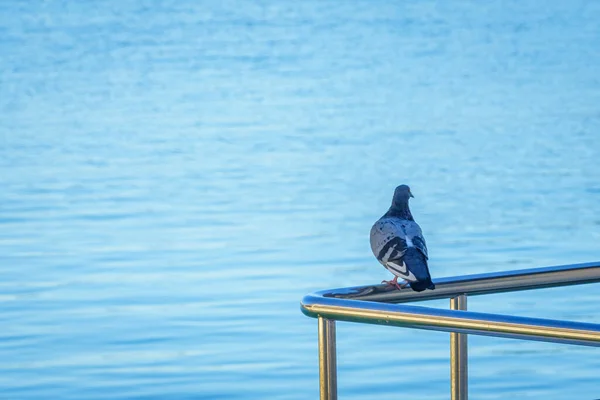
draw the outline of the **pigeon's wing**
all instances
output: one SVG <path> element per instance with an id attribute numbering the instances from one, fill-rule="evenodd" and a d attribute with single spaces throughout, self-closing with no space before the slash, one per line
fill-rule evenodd
<path id="1" fill-rule="evenodd" d="M 407 236 L 407 240 L 409 248 L 404 257 L 404 263 L 408 265 L 411 272 L 416 278 L 416 282 L 411 282 L 411 288 L 415 291 L 419 292 L 428 289 L 435 289 L 435 286 L 432 281 L 428 266 L 428 253 L 426 243 L 419 225 L 415 221 L 411 221 L 403 226 Z"/>
<path id="2" fill-rule="evenodd" d="M 411 241 L 413 246 L 422 252 L 426 259 L 428 259 L 428 252 L 425 239 L 422 233 L 420 226 L 414 221 L 407 221 L 403 225 L 405 234 Z"/>
<path id="3" fill-rule="evenodd" d="M 375 223 L 371 230 L 370 238 L 371 248 L 378 261 L 387 269 L 395 275 L 408 280 L 416 280 L 415 276 L 409 271 L 404 261 L 404 256 L 408 248 L 407 236 L 403 229 L 403 222 L 410 222 L 402 220 L 398 221 L 391 218 L 382 218 Z"/>
<path id="4" fill-rule="evenodd" d="M 378 260 L 382 263 L 390 259 L 397 259 L 403 255 L 407 248 L 407 244 L 402 233 L 391 219 L 387 218 L 382 218 L 375 223 L 372 228 L 370 234 L 370 242 L 373 253 Z"/>

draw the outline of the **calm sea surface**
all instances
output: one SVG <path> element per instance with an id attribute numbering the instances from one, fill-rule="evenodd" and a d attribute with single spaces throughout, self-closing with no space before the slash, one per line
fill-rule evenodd
<path id="1" fill-rule="evenodd" d="M 371 224 L 385 212 L 396 184 L 408 183 L 416 196 L 411 207 L 428 240 L 432 275 L 439 277 L 600 260 L 600 1 L 491 1 L 487 2 L 401 1 L 28 1 L 3 0 L 0 11 L 0 399 L 314 399 L 318 397 L 317 324 L 298 310 L 304 294 L 323 289 L 376 283 L 390 276 L 373 258 L 367 241 Z M 449 399 L 448 334 L 341 323 L 337 326 L 340 399 Z M 470 392 L 472 399 L 600 399 L 600 349 L 472 336 L 470 340 Z M 600 285 L 471 298 L 471 310 L 600 323 Z M 447 301 L 424 302 L 425 306 L 448 307 Z"/>

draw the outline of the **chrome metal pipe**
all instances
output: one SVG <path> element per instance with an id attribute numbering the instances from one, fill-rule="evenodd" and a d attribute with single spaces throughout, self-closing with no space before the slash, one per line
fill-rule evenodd
<path id="1" fill-rule="evenodd" d="M 327 319 L 322 317 L 318 317 L 318 337 L 319 359 L 320 395 L 320 400 L 337 400 L 337 374 L 336 351 L 336 329 L 335 320 Z"/>
<path id="2" fill-rule="evenodd" d="M 439 309 L 427 307 L 361 301 L 322 297 L 309 295 L 304 298 L 301 309 L 305 315 L 312 317 L 318 317 L 337 320 L 439 331 L 452 332 L 510 338 L 573 344 L 591 346 L 600 346 L 600 324 L 595 324 L 544 319 L 464 311 Z"/>
<path id="3" fill-rule="evenodd" d="M 436 289 L 416 293 L 409 288 L 401 290 L 391 289 L 386 285 L 376 285 L 326 290 L 315 293 L 314 296 L 339 298 L 392 303 L 402 303 L 454 297 L 463 294 L 470 296 L 564 286 L 600 282 L 600 261 L 588 263 L 558 266 L 461 276 L 443 278 L 435 280 Z"/>
<path id="4" fill-rule="evenodd" d="M 462 333 L 450 332 L 450 339 L 451 387 L 451 400 L 468 400 L 468 356 L 467 335 Z M 467 310 L 467 295 L 461 295 L 450 299 L 450 308 L 453 310 Z"/>
<path id="5" fill-rule="evenodd" d="M 432 291 L 414 292 L 409 288 L 402 290 L 389 290 L 388 286 L 378 285 L 326 290 L 305 296 L 301 303 L 301 310 L 305 315 L 319 319 L 319 351 L 321 399 L 337 399 L 337 386 L 335 348 L 335 320 L 451 332 L 451 352 L 452 400 L 468 399 L 467 349 L 466 334 L 472 334 L 600 347 L 600 324 L 594 324 L 471 312 L 466 311 L 466 296 L 490 294 L 600 282 L 600 262 L 588 263 L 444 278 L 435 281 L 436 289 Z M 451 298 L 451 310 L 393 304 L 437 299 Z"/>

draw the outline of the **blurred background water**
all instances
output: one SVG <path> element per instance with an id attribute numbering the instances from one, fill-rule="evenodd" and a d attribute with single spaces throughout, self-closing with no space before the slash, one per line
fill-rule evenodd
<path id="1" fill-rule="evenodd" d="M 318 397 L 316 321 L 300 314 L 299 302 L 305 293 L 323 289 L 376 283 L 390 276 L 371 255 L 368 240 L 370 225 L 387 210 L 395 185 L 408 183 L 416 196 L 411 207 L 429 242 L 431 274 L 438 277 L 600 260 L 600 76 L 600 3 L 592 1 L 515 1 L 465 2 L 423 1 L 99 1 L 91 2 L 3 0 L 0 4 L 0 339 L 0 399 L 313 399 Z M 337 326 L 340 399 L 447 399 L 449 395 L 448 334 L 341 323 Z M 600 352 L 594 348 L 470 337 L 470 392 L 473 399 L 590 399 L 600 397 Z M 586 286 L 472 298 L 468 303 L 471 310 L 600 323 L 598 285 Z M 432 301 L 423 305 L 448 307 L 447 301 Z"/>

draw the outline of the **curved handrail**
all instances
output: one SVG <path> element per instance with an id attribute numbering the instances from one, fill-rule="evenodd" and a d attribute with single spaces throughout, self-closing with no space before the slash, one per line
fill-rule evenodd
<path id="1" fill-rule="evenodd" d="M 381 285 L 325 290 L 305 296 L 301 303 L 301 310 L 307 316 L 319 319 L 319 356 L 320 396 L 322 400 L 336 400 L 337 396 L 335 320 L 451 332 L 451 398 L 464 400 L 468 398 L 467 359 L 467 334 L 472 334 L 600 347 L 600 324 L 523 317 L 465 311 L 467 296 L 490 294 L 600 282 L 600 262 L 587 263 L 502 272 L 444 278 L 435 281 L 436 289 L 416 293 L 409 288 L 399 290 Z M 449 298 L 452 311 L 428 307 L 393 304 L 436 299 Z"/>
<path id="2" fill-rule="evenodd" d="M 319 317 L 336 320 L 431 330 L 540 341 L 581 345 L 600 347 L 600 324 L 596 324 L 495 314 L 433 308 L 400 304 L 390 304 L 331 298 L 322 298 L 316 302 L 304 303 L 302 310 L 305 315 L 312 317 Z"/>
<path id="3" fill-rule="evenodd" d="M 398 290 L 385 285 L 364 286 L 324 290 L 305 296 L 301 303 L 312 302 L 319 298 L 334 298 L 393 303 L 403 303 L 455 297 L 462 294 L 471 296 L 498 293 L 575 285 L 600 282 L 600 261 L 594 262 L 538 268 L 441 278 L 434 281 L 437 289 L 415 292 L 409 288 Z"/>

